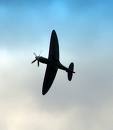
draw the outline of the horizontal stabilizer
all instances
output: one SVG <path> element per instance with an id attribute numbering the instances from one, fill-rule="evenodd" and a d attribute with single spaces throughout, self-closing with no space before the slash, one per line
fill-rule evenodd
<path id="1" fill-rule="evenodd" d="M 73 74 L 74 72 L 73 73 L 74 67 L 74 63 L 70 63 L 68 73 L 68 80 L 71 81 L 72 79 Z"/>

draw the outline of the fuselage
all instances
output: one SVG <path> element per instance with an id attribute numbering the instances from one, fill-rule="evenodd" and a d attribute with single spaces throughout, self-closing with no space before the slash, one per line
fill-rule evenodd
<path id="1" fill-rule="evenodd" d="M 45 64 L 50 64 L 57 67 L 59 69 L 63 70 L 68 71 L 68 68 L 61 64 L 59 60 L 49 59 L 41 56 L 39 57 L 38 58 L 39 62 Z"/>

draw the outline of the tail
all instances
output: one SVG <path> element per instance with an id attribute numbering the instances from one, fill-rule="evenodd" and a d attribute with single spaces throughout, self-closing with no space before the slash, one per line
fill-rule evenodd
<path id="1" fill-rule="evenodd" d="M 67 74 L 68 74 L 68 80 L 71 81 L 72 79 L 73 73 L 76 73 L 72 70 L 74 70 L 74 63 L 70 63 Z"/>

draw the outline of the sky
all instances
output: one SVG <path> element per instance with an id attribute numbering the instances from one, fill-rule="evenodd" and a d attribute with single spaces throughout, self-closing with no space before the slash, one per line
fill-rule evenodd
<path id="1" fill-rule="evenodd" d="M 65 130 L 113 130 L 113 14 L 113 4 L 112 0 L 44 0 L 46 1 L 38 0 L 0 0 L 0 129 L 3 130 Z M 33 51 L 47 58 L 48 56 L 49 47 L 51 32 L 54 28 L 58 36 L 60 51 L 60 59 L 61 63 L 68 67 L 71 62 L 74 62 L 75 66 L 75 73 L 71 82 L 68 81 L 66 72 L 59 70 L 57 74 L 54 82 L 49 92 L 44 96 L 41 94 L 44 75 L 45 73 L 46 65 L 40 64 L 39 69 L 36 64 L 31 65 L 31 61 L 34 60 Z"/>

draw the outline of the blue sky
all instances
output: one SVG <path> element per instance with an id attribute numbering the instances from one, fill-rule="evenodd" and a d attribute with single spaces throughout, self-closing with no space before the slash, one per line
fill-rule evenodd
<path id="1" fill-rule="evenodd" d="M 52 129 L 57 130 L 68 130 L 72 129 L 85 130 L 113 130 L 113 107 L 112 103 L 113 99 L 113 59 L 113 4 L 112 0 L 47 0 L 43 1 L 39 0 L 5 0 L 0 2 L 0 103 L 0 129 L 5 130 L 34 130 L 38 129 L 43 130 L 48 130 Z M 73 78 L 72 82 L 68 82 L 66 73 L 59 70 L 52 88 L 46 96 L 41 96 L 41 89 L 46 66 L 41 64 L 39 68 L 35 65 L 31 65 L 30 63 L 34 58 L 33 54 L 34 50 L 37 54 L 41 53 L 41 55 L 47 57 L 48 53 L 50 37 L 52 29 L 56 30 L 58 36 L 60 49 L 60 58 L 62 63 L 67 66 L 73 61 L 75 64 L 75 69 L 76 73 Z"/>
<path id="2" fill-rule="evenodd" d="M 65 44 L 64 46 L 70 47 L 77 49 L 74 51 L 81 51 L 80 53 L 88 51 L 92 51 L 96 49 L 96 51 L 101 51 L 97 48 L 102 49 L 106 49 L 106 45 L 108 49 L 108 52 L 112 45 L 112 30 L 113 26 L 112 23 L 113 19 L 112 14 L 113 11 L 112 6 L 112 2 L 108 1 L 73 1 L 68 1 L 64 0 L 62 1 L 44 1 L 46 2 L 38 1 L 9 1 L 1 2 L 0 15 L 1 18 L 0 23 L 1 28 L 0 32 L 1 36 L 0 35 L 1 39 L 2 46 L 6 46 L 12 48 L 16 48 L 25 46 L 28 47 L 32 46 L 33 44 L 36 45 L 41 45 L 44 38 L 47 40 L 47 39 L 50 35 L 51 30 L 54 28 L 57 32 L 61 41 L 62 40 L 61 44 Z M 48 45 L 48 41 L 47 43 L 42 43 Z M 103 42 L 103 37 L 105 38 Z M 71 48 L 70 51 L 72 51 Z M 32 45 L 31 44 L 32 41 Z"/>

